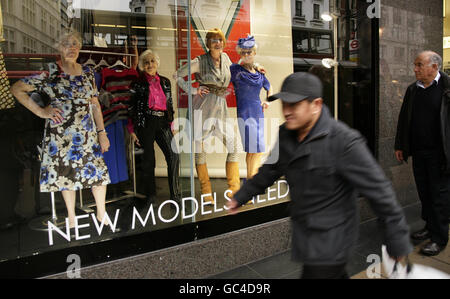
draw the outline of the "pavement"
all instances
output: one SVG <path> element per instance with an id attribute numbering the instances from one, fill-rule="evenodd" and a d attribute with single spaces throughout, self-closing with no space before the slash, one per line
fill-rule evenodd
<path id="1" fill-rule="evenodd" d="M 381 258 L 381 252 L 382 238 L 375 219 L 360 224 L 360 234 L 352 256 L 347 266 L 347 272 L 352 279 L 369 279 L 368 274 L 373 278 L 386 279 L 387 277 L 383 270 L 383 266 L 376 261 L 368 257 L 373 254 Z M 291 260 L 291 249 L 263 259 L 252 262 L 213 276 L 207 277 L 213 279 L 296 279 L 301 277 L 302 265 Z M 450 275 L 450 245 L 437 256 L 429 257 L 422 256 L 419 252 L 421 248 L 427 241 L 417 243 L 413 242 L 414 250 L 409 256 L 410 261 L 413 265 L 418 264 L 425 265 L 437 269 Z M 424 224 L 420 217 L 420 204 L 414 204 L 404 208 L 405 215 L 411 231 L 413 232 L 423 228 Z"/>

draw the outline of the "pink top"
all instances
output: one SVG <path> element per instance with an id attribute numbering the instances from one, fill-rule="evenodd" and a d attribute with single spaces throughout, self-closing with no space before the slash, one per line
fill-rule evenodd
<path id="1" fill-rule="evenodd" d="M 147 79 L 149 84 L 149 99 L 148 101 L 149 109 L 159 111 L 165 111 L 167 110 L 166 103 L 166 97 L 164 93 L 160 84 L 160 78 L 157 74 L 154 76 L 148 75 L 150 74 L 145 73 Z"/>

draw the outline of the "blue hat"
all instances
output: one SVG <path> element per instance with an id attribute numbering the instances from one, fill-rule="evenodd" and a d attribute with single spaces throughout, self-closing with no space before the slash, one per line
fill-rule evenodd
<path id="1" fill-rule="evenodd" d="M 240 38 L 238 41 L 238 42 L 237 46 L 242 49 L 250 49 L 256 46 L 255 38 L 253 36 L 249 35 L 245 38 Z"/>

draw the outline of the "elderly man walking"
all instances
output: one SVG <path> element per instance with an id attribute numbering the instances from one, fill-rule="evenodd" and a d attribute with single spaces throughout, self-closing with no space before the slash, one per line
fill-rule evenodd
<path id="1" fill-rule="evenodd" d="M 407 162 L 408 157 L 412 155 L 412 164 L 417 190 L 422 206 L 422 217 L 426 224 L 424 228 L 410 236 L 416 240 L 423 240 L 432 239 L 420 250 L 423 255 L 433 256 L 439 254 L 446 246 L 448 242 L 449 226 L 448 227 L 450 178 L 450 125 L 449 120 L 450 106 L 450 78 L 444 73 L 439 71 L 442 65 L 442 59 L 437 53 L 430 51 L 424 51 L 417 56 L 414 63 L 414 70 L 417 81 L 413 83 L 407 88 L 399 116 L 395 144 L 395 154 L 398 161 Z"/>
<path id="2" fill-rule="evenodd" d="M 284 175 L 290 187 L 291 203 L 290 207 L 293 231 L 292 250 L 294 259 L 303 263 L 302 278 L 348 278 L 346 266 L 358 236 L 358 215 L 357 192 L 366 197 L 379 218 L 384 234 L 384 240 L 389 254 L 398 258 L 408 255 L 413 248 L 409 240 L 409 230 L 402 210 L 396 200 L 394 192 L 390 183 L 368 149 L 362 136 L 356 131 L 333 119 L 327 107 L 322 104 L 322 84 L 316 76 L 308 73 L 294 73 L 284 80 L 281 92 L 269 98 L 270 101 L 281 97 L 286 122 L 280 127 L 278 143 L 279 152 L 278 159 L 272 157 L 268 161 L 277 161 L 272 164 L 265 163 L 253 178 L 247 181 L 228 204 L 231 213 L 238 213 L 238 207 L 251 200 L 253 196 L 264 193 L 266 188 L 271 186 L 275 180 Z M 271 155 L 275 155 L 277 151 L 273 150 Z"/>

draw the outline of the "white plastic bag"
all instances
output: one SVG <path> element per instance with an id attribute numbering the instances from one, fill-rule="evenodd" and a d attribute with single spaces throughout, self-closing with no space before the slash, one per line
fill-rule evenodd
<path id="1" fill-rule="evenodd" d="M 388 255 L 385 245 L 382 245 L 382 250 L 383 268 L 389 279 L 450 279 L 450 275 L 444 272 L 438 270 L 431 267 L 419 264 L 410 264 L 408 260 L 406 266 L 405 266 L 397 262 Z"/>

